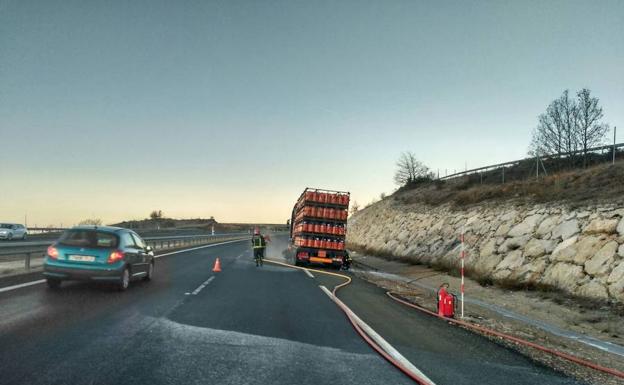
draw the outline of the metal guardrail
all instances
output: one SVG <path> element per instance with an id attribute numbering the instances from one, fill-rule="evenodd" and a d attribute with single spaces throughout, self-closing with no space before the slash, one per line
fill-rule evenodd
<path id="1" fill-rule="evenodd" d="M 155 250 L 153 251 L 173 249 L 190 246 L 197 246 L 229 240 L 250 238 L 251 234 L 238 232 L 239 233 L 230 233 L 210 235 L 192 235 L 182 236 L 160 237 L 149 237 L 143 238 L 146 243 Z M 46 248 L 53 242 L 48 241 L 46 242 L 37 242 L 36 244 L 30 243 L 22 247 L 16 245 L 17 250 L 0 252 L 0 257 L 13 256 L 24 256 L 24 267 L 27 271 L 31 271 L 31 262 L 32 258 L 37 256 L 44 257 Z M 43 246 L 42 248 L 34 249 L 37 246 Z"/>
<path id="2" fill-rule="evenodd" d="M 441 180 L 446 180 L 468 175 L 492 170 L 505 167 L 513 166 L 518 164 L 521 162 L 531 161 L 535 159 L 535 157 L 531 157 L 497 164 L 480 167 L 459 172 L 444 176 L 439 178 Z M 540 160 L 544 160 L 558 158 L 563 158 L 574 155 L 582 154 L 584 150 L 578 150 L 570 153 L 545 155 L 540 156 Z M 624 148 L 624 143 L 614 144 L 591 148 L 586 151 L 590 152 L 594 152 L 608 150 L 619 149 Z"/>
<path id="3" fill-rule="evenodd" d="M 208 237 L 223 236 L 246 235 L 252 236 L 246 232 L 235 232 L 235 233 L 207 234 L 185 235 L 158 236 L 154 237 L 142 237 L 143 240 L 148 241 L 164 240 L 183 239 L 187 238 Z M 41 241 L 14 241 L 11 243 L 6 243 L 0 242 L 0 249 L 5 248 L 21 248 L 43 246 L 47 246 L 54 242 L 53 240 L 45 240 Z"/>

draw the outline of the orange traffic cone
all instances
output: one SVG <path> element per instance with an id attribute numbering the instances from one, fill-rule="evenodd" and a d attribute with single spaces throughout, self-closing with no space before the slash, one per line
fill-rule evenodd
<path id="1" fill-rule="evenodd" d="M 213 272 L 221 272 L 221 267 L 220 260 L 217 256 L 213 269 Z"/>

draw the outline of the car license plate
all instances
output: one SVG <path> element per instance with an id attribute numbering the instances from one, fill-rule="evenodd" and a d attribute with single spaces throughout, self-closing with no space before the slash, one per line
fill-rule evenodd
<path id="1" fill-rule="evenodd" d="M 68 260 L 73 261 L 92 262 L 96 261 L 94 256 L 76 255 L 69 255 L 68 258 Z"/>

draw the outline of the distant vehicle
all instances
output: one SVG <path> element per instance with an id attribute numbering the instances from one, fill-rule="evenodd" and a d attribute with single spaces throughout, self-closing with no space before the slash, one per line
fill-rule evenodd
<path id="1" fill-rule="evenodd" d="M 24 225 L 12 223 L 0 223 L 0 239 L 10 240 L 17 239 L 25 240 L 27 238 L 28 232 L 27 228 Z"/>
<path id="2" fill-rule="evenodd" d="M 149 281 L 153 278 L 154 270 L 154 254 L 152 248 L 145 243 L 143 239 L 131 230 L 117 227 L 99 226 L 77 226 L 64 232 L 56 242 L 48 247 L 44 263 L 44 273 L 48 286 L 52 289 L 58 289 L 64 280 L 75 280 L 107 282 L 116 284 L 120 290 L 126 290 L 132 280 L 141 279 Z"/>

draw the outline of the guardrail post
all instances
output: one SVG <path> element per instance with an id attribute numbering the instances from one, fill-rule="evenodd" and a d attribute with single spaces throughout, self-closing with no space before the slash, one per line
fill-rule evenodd
<path id="1" fill-rule="evenodd" d="M 25 265 L 25 269 L 28 271 L 30 271 L 31 259 L 31 253 L 29 252 L 30 253 L 26 253 Z"/>

